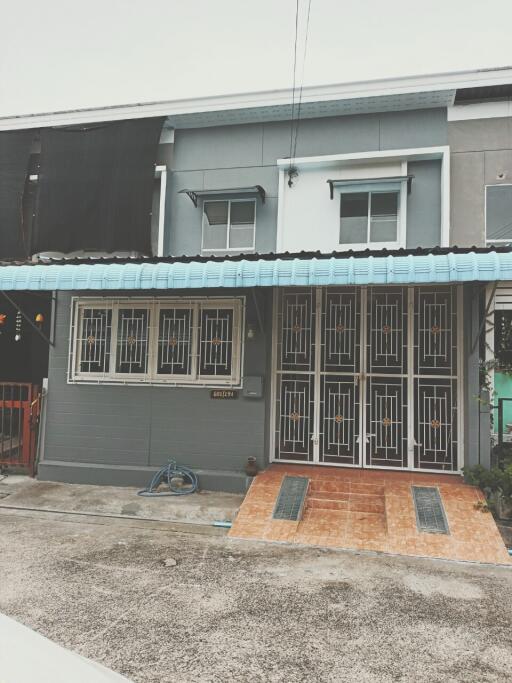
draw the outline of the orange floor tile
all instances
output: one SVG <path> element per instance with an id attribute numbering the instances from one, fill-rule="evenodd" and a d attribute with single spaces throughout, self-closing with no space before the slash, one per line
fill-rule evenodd
<path id="1" fill-rule="evenodd" d="M 233 538 L 275 541 L 341 548 L 378 551 L 388 553 L 500 564 L 512 564 L 492 515 L 481 511 L 476 504 L 485 499 L 479 489 L 465 484 L 460 476 L 295 465 L 273 464 L 254 479 L 229 534 Z M 441 534 L 418 532 L 411 489 L 412 484 L 439 487 L 449 525 L 449 534 Z M 272 520 L 272 513 L 284 474 L 307 476 L 310 482 L 302 519 L 298 522 Z"/>

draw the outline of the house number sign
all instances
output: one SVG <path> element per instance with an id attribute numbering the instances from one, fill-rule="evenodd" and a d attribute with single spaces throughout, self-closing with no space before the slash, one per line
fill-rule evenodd
<path id="1" fill-rule="evenodd" d="M 238 399 L 238 391 L 229 389 L 215 389 L 210 391 L 210 399 Z"/>

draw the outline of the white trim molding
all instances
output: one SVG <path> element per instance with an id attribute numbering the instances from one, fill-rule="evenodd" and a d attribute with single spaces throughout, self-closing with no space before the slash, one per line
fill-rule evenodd
<path id="1" fill-rule="evenodd" d="M 13 113 L 0 117 L 0 130 L 6 130 L 120 120 L 156 116 L 167 116 L 169 126 L 177 128 L 200 127 L 206 125 L 220 125 L 218 114 L 230 112 L 229 123 L 247 123 L 262 120 L 283 120 L 290 117 L 292 97 L 292 89 L 285 89 L 149 102 L 136 102 L 98 107 L 73 108 L 65 110 L 34 113 Z M 512 82 L 512 67 L 492 68 L 407 76 L 325 85 L 305 86 L 302 91 L 302 107 L 306 117 L 321 117 L 326 103 L 356 103 L 360 111 L 383 111 L 448 106 L 454 103 L 456 89 L 507 84 Z"/>
<path id="2" fill-rule="evenodd" d="M 421 160 L 441 160 L 441 216 L 440 247 L 446 247 L 450 246 L 450 149 L 448 145 L 439 146 L 385 150 L 305 157 L 300 157 L 293 160 L 293 168 L 299 172 L 299 184 L 301 169 L 305 170 L 334 168 L 344 166 L 357 170 L 358 166 L 366 167 L 373 162 L 384 163 L 401 163 L 402 173 L 407 173 L 407 162 Z M 290 159 L 280 158 L 277 162 L 279 174 L 279 192 L 276 247 L 278 251 L 286 250 L 284 235 L 284 225 L 285 215 L 283 198 L 289 190 L 286 177 L 290 166 Z M 401 206 L 402 216 L 406 211 L 406 199 L 402 200 Z M 367 182 L 371 182 L 370 175 Z M 326 202 L 328 197 L 326 188 Z"/>

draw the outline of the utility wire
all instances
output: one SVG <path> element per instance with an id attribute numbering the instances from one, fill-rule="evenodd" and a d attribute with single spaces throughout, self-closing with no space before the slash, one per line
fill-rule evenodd
<path id="1" fill-rule="evenodd" d="M 296 157 L 297 142 L 299 130 L 301 110 L 304 81 L 305 65 L 306 61 L 308 41 L 310 17 L 311 5 L 311 0 L 308 0 L 308 5 L 306 22 L 303 57 L 299 96 L 297 112 L 297 120 L 295 130 L 295 137 L 292 158 Z M 293 119 L 292 121 L 292 128 L 293 126 Z"/>
<path id="2" fill-rule="evenodd" d="M 297 54 L 298 30 L 299 6 L 299 0 L 296 0 L 295 19 L 295 29 L 294 48 L 293 71 L 292 103 L 290 137 L 290 147 L 289 160 L 290 158 L 289 172 L 291 171 L 292 165 L 293 138 L 294 126 L 293 126 L 295 111 L 295 102 L 296 80 Z"/>

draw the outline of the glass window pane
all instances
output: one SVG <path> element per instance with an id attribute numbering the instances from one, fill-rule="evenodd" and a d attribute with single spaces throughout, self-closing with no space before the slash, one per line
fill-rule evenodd
<path id="1" fill-rule="evenodd" d="M 340 244 L 344 244 L 367 243 L 368 212 L 368 193 L 348 193 L 346 194 L 341 194 L 340 209 Z"/>
<path id="2" fill-rule="evenodd" d="M 192 327 L 192 309 L 165 308 L 160 310 L 159 317 L 157 374 L 172 375 L 188 375 L 191 371 L 191 349 Z"/>
<path id="3" fill-rule="evenodd" d="M 80 355 L 80 361 L 79 368 L 81 373 L 108 373 L 110 369 L 111 322 L 112 314 L 111 310 L 99 308 L 92 308 L 90 309 L 83 309 L 81 314 L 82 320 L 80 336 L 78 340 L 78 347 Z"/>
<path id="4" fill-rule="evenodd" d="M 203 227 L 203 249 L 207 250 L 222 249 L 226 249 L 227 243 L 228 201 L 220 201 L 218 202 L 204 202 Z"/>
<path id="5" fill-rule="evenodd" d="M 145 309 L 127 308 L 120 308 L 118 312 L 117 340 L 116 359 L 116 372 L 120 373 L 137 374 L 143 374 L 147 372 L 148 349 L 149 315 L 149 310 Z"/>
<path id="6" fill-rule="evenodd" d="M 203 376 L 228 376 L 232 374 L 233 334 L 234 313 L 233 309 L 217 309 L 210 308 L 201 310 L 200 335 L 199 374 Z"/>
<path id="7" fill-rule="evenodd" d="M 487 240 L 512 240 L 512 185 L 499 185 L 487 187 L 486 206 L 486 236 Z"/>
<path id="8" fill-rule="evenodd" d="M 217 201 L 213 202 L 204 202 L 204 212 L 208 225 L 226 225 L 228 217 L 228 201 Z"/>
<path id="9" fill-rule="evenodd" d="M 398 192 L 371 193 L 370 242 L 395 242 L 397 238 L 398 214 Z"/>
<path id="10" fill-rule="evenodd" d="M 255 201 L 237 201 L 231 203 L 231 225 L 241 225 L 254 224 L 255 212 Z"/>
<path id="11" fill-rule="evenodd" d="M 254 232 L 254 228 L 252 225 L 249 227 L 230 226 L 229 244 L 229 248 L 250 249 L 254 248 L 253 240 Z"/>

